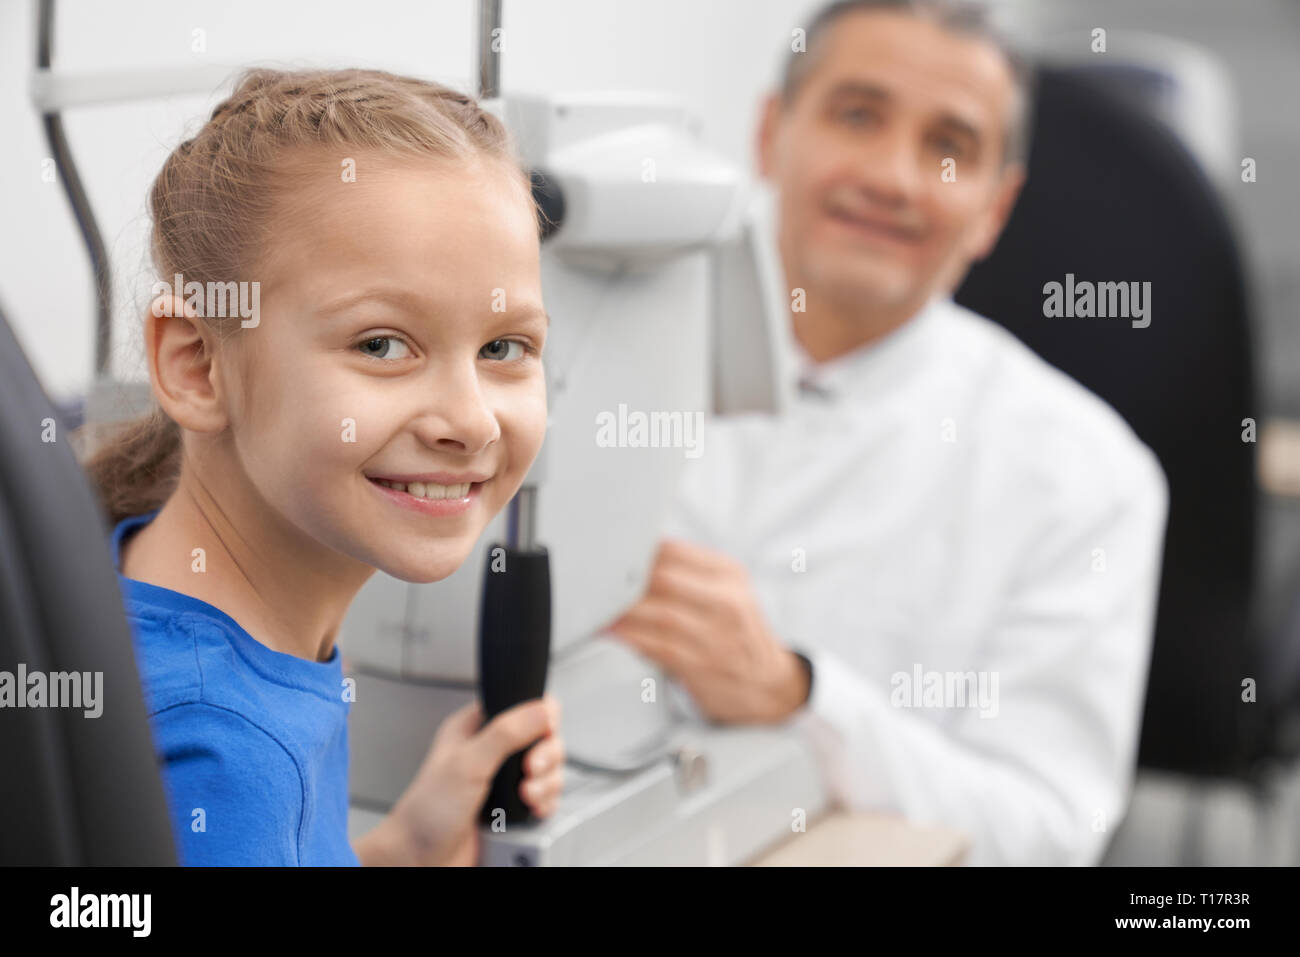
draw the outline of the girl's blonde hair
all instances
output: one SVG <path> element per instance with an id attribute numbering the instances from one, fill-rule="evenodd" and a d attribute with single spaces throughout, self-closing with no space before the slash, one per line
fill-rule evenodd
<path id="1" fill-rule="evenodd" d="M 151 254 L 158 275 L 170 285 L 175 274 L 204 284 L 246 280 L 269 249 L 272 211 L 287 184 L 289 153 L 333 151 L 341 171 L 347 158 L 366 152 L 458 160 L 493 158 L 518 177 L 525 197 L 531 197 L 528 173 L 521 168 L 505 126 L 471 97 L 436 83 L 368 69 L 281 71 L 258 68 L 241 73 L 231 96 L 219 105 L 201 131 L 172 151 L 152 186 L 149 202 L 152 221 Z M 160 507 L 173 492 L 180 474 L 181 428 L 156 406 L 147 416 L 117 426 L 83 463 L 111 523 Z M 219 323 L 218 317 L 205 317 L 204 322 Z"/>

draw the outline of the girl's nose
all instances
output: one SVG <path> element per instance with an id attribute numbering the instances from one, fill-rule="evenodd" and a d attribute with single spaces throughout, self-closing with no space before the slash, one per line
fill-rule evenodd
<path id="1" fill-rule="evenodd" d="M 480 452 L 500 437 L 500 426 L 492 409 L 487 403 L 477 376 L 471 372 L 467 375 L 462 373 L 451 379 L 443 377 L 433 389 L 424 411 L 415 421 L 414 428 L 419 439 L 430 448 L 442 449 L 470 455 Z"/>

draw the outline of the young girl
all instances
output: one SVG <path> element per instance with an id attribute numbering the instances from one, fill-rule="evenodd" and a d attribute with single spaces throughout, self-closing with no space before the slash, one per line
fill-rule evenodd
<path id="1" fill-rule="evenodd" d="M 151 190 L 152 254 L 162 280 L 145 321 L 146 352 L 157 411 L 128 427 L 86 463 L 114 524 L 113 547 L 183 864 L 337 865 L 474 863 L 477 850 L 476 816 L 495 772 L 509 754 L 529 746 L 521 795 L 540 816 L 551 814 L 560 792 L 563 760 L 557 704 L 549 697 L 513 708 L 485 725 L 477 704 L 455 713 L 441 725 L 416 779 L 379 826 L 350 847 L 347 836 L 347 695 L 336 637 L 349 603 L 376 569 L 408 582 L 438 582 L 460 566 L 487 523 L 515 494 L 544 438 L 546 403 L 541 355 L 549 325 L 541 297 L 537 216 L 528 181 L 499 122 L 462 94 L 432 83 L 366 70 L 291 72 L 252 70 L 194 138 L 171 153 Z"/>

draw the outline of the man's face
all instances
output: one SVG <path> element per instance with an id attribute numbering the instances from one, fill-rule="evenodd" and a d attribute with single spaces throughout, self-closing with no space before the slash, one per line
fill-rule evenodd
<path id="1" fill-rule="evenodd" d="M 1021 167 L 1003 165 L 1005 137 L 1015 104 L 1014 77 L 1002 54 L 991 44 L 953 32 L 915 15 L 873 11 L 846 15 L 834 24 L 809 55 L 818 57 L 791 105 L 783 106 L 778 96 L 768 101 L 760 136 L 760 169 L 780 192 L 780 248 L 792 285 L 804 285 L 824 299 L 877 308 L 918 307 L 934 293 L 954 289 L 972 263 L 992 249 L 1022 181 Z"/>

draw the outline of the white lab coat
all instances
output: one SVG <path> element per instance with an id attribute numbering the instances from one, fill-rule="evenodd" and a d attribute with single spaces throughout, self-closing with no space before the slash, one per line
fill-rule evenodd
<path id="1" fill-rule="evenodd" d="M 808 653 L 816 668 L 812 700 L 792 719 L 814 749 L 831 797 L 849 808 L 897 811 L 912 821 L 956 827 L 971 838 L 970 864 L 1088 864 L 1097 862 L 1123 813 L 1132 777 L 1151 645 L 1167 503 L 1167 483 L 1155 457 L 1107 404 L 1043 361 L 1005 330 L 947 300 L 938 300 L 888 337 L 816 368 L 800 352 L 792 365 L 833 394 L 827 398 L 803 391 L 787 414 L 716 419 L 705 428 L 702 457 L 690 460 L 666 532 L 728 552 L 745 562 L 770 625 L 785 644 Z M 987 692 L 983 702 L 934 691 L 957 679 Z"/>

